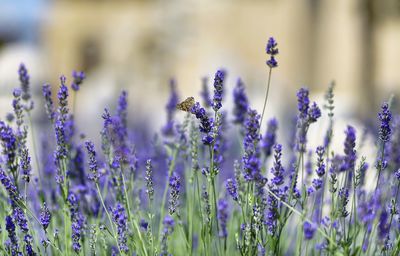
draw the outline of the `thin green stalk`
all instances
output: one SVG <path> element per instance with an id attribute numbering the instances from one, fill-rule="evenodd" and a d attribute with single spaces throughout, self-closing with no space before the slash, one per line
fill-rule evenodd
<path id="1" fill-rule="evenodd" d="M 102 196 L 101 193 L 98 183 L 96 181 L 95 185 L 96 184 L 97 193 L 98 193 L 101 203 L 105 211 L 107 216 L 110 223 L 110 224 L 112 231 L 112 235 L 116 241 L 118 250 L 121 255 L 122 255 L 122 252 L 119 245 L 118 238 L 117 239 L 116 234 L 114 229 L 114 225 L 112 221 L 112 219 L 109 212 L 106 207 Z"/>
<path id="2" fill-rule="evenodd" d="M 299 217 L 303 218 L 303 223 L 306 222 L 313 223 L 313 222 L 303 215 L 304 214 L 300 212 L 294 208 L 284 201 L 274 193 L 267 187 L 266 188 L 267 192 L 271 194 L 273 196 L 281 203 L 294 213 L 298 215 Z M 321 228 L 317 227 L 317 231 L 336 247 L 337 246 L 336 242 L 331 239 Z"/>
<path id="3" fill-rule="evenodd" d="M 264 102 L 263 109 L 260 121 L 260 132 L 261 130 L 261 129 L 263 122 L 264 115 L 267 102 L 269 91 L 271 78 L 272 68 L 270 68 L 269 71 L 267 86 L 267 89 Z"/>
<path id="4" fill-rule="evenodd" d="M 175 160 L 177 156 L 178 152 L 178 148 L 174 148 L 172 159 L 169 167 L 167 181 L 166 179 L 166 183 L 163 194 L 161 206 L 161 211 L 159 225 L 158 237 L 160 237 L 162 229 L 162 225 L 165 209 L 164 209 L 165 207 L 166 199 L 169 186 L 168 182 L 171 175 L 175 167 Z"/>
<path id="5" fill-rule="evenodd" d="M 132 221 L 132 216 L 130 210 L 129 199 L 126 188 L 126 184 L 125 180 L 124 175 L 122 172 L 122 168 L 121 170 L 121 173 L 123 185 L 125 197 L 126 206 L 128 215 L 128 218 L 132 224 L 135 228 L 138 234 L 140 242 L 141 242 L 142 248 L 145 255 L 148 256 L 148 255 L 143 239 L 139 228 L 135 219 L 133 220 Z"/>

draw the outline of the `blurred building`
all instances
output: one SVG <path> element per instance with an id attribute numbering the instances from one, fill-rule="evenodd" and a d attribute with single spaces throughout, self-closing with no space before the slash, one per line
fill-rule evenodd
<path id="1" fill-rule="evenodd" d="M 34 77 L 40 72 L 38 83 L 46 80 L 56 84 L 60 74 L 69 75 L 74 69 L 87 71 L 88 79 L 80 93 L 79 109 L 96 115 L 116 97 L 121 87 L 129 90 L 132 108 L 138 113 L 160 110 L 168 96 L 168 79 L 173 76 L 177 79 L 182 98 L 197 94 L 201 87 L 201 76 L 208 76 L 212 82 L 213 73 L 221 66 L 229 71 L 228 84 L 232 88 L 240 75 L 247 85 L 254 108 L 261 109 L 267 76 L 265 44 L 269 36 L 273 36 L 278 40 L 280 51 L 278 68 L 273 71 L 270 106 L 266 115 L 272 115 L 278 109 L 285 108 L 288 103 L 295 104 L 294 91 L 301 86 L 309 86 L 317 97 L 321 95 L 331 80 L 336 80 L 338 101 L 344 104 L 338 110 L 366 113 L 376 110 L 379 103 L 391 92 L 400 93 L 400 72 L 396 71 L 400 63 L 400 43 L 399 0 L 311 0 L 291 1 L 287 0 L 249 1 L 111 1 L 36 1 L 40 15 L 33 15 L 34 27 L 0 25 L 0 32 L 8 29 L 7 35 L 22 33 L 18 40 L 25 42 L 30 37 L 34 67 L 30 67 Z M 1 51 L 12 52 L 10 42 L 5 39 L 1 32 L 0 40 L 3 46 L 0 52 L 0 76 L 9 76 L 9 71 L 1 72 L 6 65 L 8 70 L 18 68 L 12 64 L 6 64 L 1 58 Z M 16 82 L 15 72 L 11 75 Z M 13 12 L 20 13 L 18 8 Z"/>

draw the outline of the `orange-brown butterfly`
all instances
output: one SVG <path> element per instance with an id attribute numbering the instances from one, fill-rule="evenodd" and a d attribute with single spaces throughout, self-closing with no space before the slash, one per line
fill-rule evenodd
<path id="1" fill-rule="evenodd" d="M 178 104 L 177 104 L 176 108 L 179 110 L 185 111 L 186 112 L 190 112 L 190 110 L 193 106 L 195 103 L 194 97 L 189 97 L 182 102 Z"/>

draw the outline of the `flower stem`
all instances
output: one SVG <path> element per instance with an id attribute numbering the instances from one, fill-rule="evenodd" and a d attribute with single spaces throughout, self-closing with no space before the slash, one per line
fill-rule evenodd
<path id="1" fill-rule="evenodd" d="M 272 68 L 270 68 L 269 71 L 267 86 L 266 94 L 265 97 L 264 102 L 263 109 L 260 121 L 260 130 L 261 132 L 261 128 L 263 123 L 263 119 L 265 111 L 266 106 L 269 93 L 270 84 L 271 78 Z"/>

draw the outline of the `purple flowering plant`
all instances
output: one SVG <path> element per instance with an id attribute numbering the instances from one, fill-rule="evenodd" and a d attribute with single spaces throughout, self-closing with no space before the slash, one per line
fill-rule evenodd
<path id="1" fill-rule="evenodd" d="M 208 88 L 208 78 L 204 78 L 201 92 L 202 102 L 190 101 L 183 108 L 187 115 L 180 120 L 178 84 L 176 80 L 170 80 L 170 96 L 166 106 L 166 122 L 152 141 L 143 136 L 135 136 L 128 109 L 128 91 L 122 91 L 115 108 L 105 108 L 102 116 L 103 126 L 99 134 L 80 135 L 79 126 L 75 123 L 77 98 L 86 79 L 85 72 L 75 70 L 70 78 L 60 76 L 60 86 L 42 85 L 44 105 L 34 105 L 28 68 L 21 63 L 18 71 L 20 86 L 14 90 L 12 104 L 13 112 L 0 121 L 0 208 L 0 255 L 242 255 L 400 255 L 400 217 L 399 213 L 400 185 L 400 115 L 395 113 L 393 101 L 383 103 L 377 116 L 376 129 L 369 132 L 375 140 L 376 159 L 367 159 L 364 155 L 364 134 L 349 123 L 344 131 L 345 138 L 340 151 L 333 151 L 335 120 L 334 82 L 327 90 L 323 107 L 312 101 L 310 91 L 302 87 L 297 93 L 296 124 L 290 134 L 294 135 L 289 144 L 277 134 L 279 130 L 292 120 L 279 120 L 274 117 L 264 120 L 273 69 L 278 67 L 278 42 L 270 37 L 266 47 L 267 88 L 263 108 L 257 110 L 246 93 L 245 82 L 239 78 L 234 86 L 232 98 L 234 103 L 231 112 L 224 103 L 228 100 L 225 69 L 216 70 L 212 87 Z M 322 139 L 308 131 L 323 118 L 327 118 L 328 124 Z M 38 130 L 31 114 L 35 111 L 48 117 Z M 51 131 L 45 136 L 39 136 L 39 130 Z M 314 148 L 309 142 L 311 138 L 320 145 Z"/>

